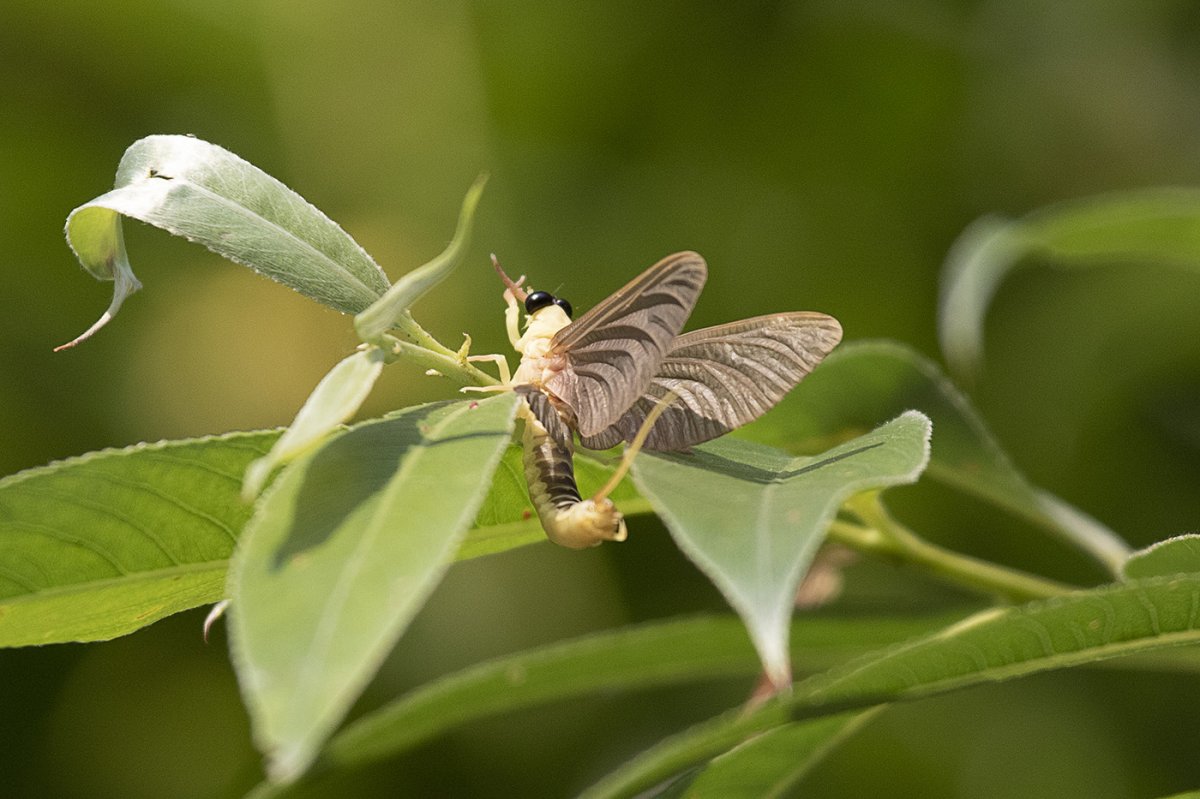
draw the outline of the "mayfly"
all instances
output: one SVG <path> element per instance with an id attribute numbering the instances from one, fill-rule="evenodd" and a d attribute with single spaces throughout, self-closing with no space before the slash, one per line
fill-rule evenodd
<path id="1" fill-rule="evenodd" d="M 835 318 L 819 312 L 776 313 L 680 334 L 707 278 L 706 262 L 695 252 L 682 252 L 664 258 L 573 322 L 571 304 L 544 291 L 527 291 L 507 276 L 493 255 L 493 265 L 505 284 L 506 328 L 512 345 L 522 357 L 516 373 L 510 376 L 506 359 L 496 354 L 470 358 L 497 362 L 503 386 L 522 395 L 524 466 L 531 500 L 550 540 L 575 549 L 626 538 L 624 518 L 608 497 L 638 449 L 680 452 L 752 421 L 774 406 L 836 346 L 843 331 Z M 605 487 L 590 499 L 582 499 L 573 472 L 574 432 L 585 448 L 601 450 L 629 441 L 621 467 Z M 519 329 L 520 302 L 527 315 L 524 334 Z"/>

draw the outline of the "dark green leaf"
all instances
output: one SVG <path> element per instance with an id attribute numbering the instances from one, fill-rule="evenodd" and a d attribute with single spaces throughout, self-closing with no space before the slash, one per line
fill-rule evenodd
<path id="1" fill-rule="evenodd" d="M 754 735 L 800 718 L 820 717 L 897 700 L 916 699 L 966 687 L 1125 656 L 1200 643 L 1200 573 L 1112 585 L 1019 606 L 984 611 L 930 635 L 861 659 L 797 684 L 791 695 L 770 703 L 753 713 L 729 712 L 652 747 L 593 787 L 588 796 L 631 796 L 725 752 Z"/>
<path id="2" fill-rule="evenodd" d="M 251 509 L 239 500 L 240 476 L 248 463 L 266 451 L 279 434 L 271 431 L 153 444 L 93 453 L 0 479 L 0 647 L 108 639 L 131 632 L 168 615 L 223 598 L 226 560 Z"/>
<path id="3" fill-rule="evenodd" d="M 677 796 L 692 799 L 765 799 L 789 795 L 797 783 L 817 764 L 846 738 L 852 735 L 875 714 L 873 710 L 841 714 L 791 723 L 775 728 L 753 738 L 714 759 L 701 769 L 688 773 L 656 796 L 666 799 Z"/>
<path id="4" fill-rule="evenodd" d="M 753 678 L 761 668 L 741 621 L 729 616 L 656 622 L 551 645 L 494 660 L 439 679 L 350 724 L 330 741 L 317 764 L 320 771 L 356 767 L 407 751 L 447 731 L 494 714 L 603 691 L 632 690 L 727 677 Z M 795 622 L 792 636 L 793 654 L 799 669 L 820 670 L 861 652 L 940 627 L 954 616 L 941 615 L 889 618 L 809 618 Z M 263 785 L 262 795 L 286 794 Z"/>

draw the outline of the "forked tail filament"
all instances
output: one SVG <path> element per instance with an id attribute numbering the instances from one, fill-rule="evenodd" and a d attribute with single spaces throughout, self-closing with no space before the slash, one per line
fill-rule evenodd
<path id="1" fill-rule="evenodd" d="M 634 458 L 643 445 L 658 418 L 668 409 L 678 396 L 675 391 L 669 391 L 659 399 L 643 421 L 636 435 L 626 448 L 620 464 L 602 488 L 593 496 L 592 500 L 597 503 L 606 498 L 618 485 L 630 469 Z"/>

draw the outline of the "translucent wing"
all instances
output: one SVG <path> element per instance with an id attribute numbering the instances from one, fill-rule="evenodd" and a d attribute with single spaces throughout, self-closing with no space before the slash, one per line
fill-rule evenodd
<path id="1" fill-rule="evenodd" d="M 555 335 L 547 357 L 561 356 L 567 365 L 544 384 L 571 411 L 582 436 L 594 436 L 615 423 L 645 393 L 694 306 L 708 274 L 704 260 L 696 253 L 682 252 L 663 259 Z"/>
<path id="2" fill-rule="evenodd" d="M 835 318 L 816 312 L 798 312 L 768 315 L 694 331 L 677 338 L 645 393 L 614 424 L 595 435 L 580 433 L 583 446 L 593 449 L 605 449 L 633 438 L 649 411 L 670 390 L 679 395 L 653 426 L 643 447 L 652 450 L 681 450 L 716 437 L 756 419 L 776 404 L 835 347 L 843 331 Z"/>

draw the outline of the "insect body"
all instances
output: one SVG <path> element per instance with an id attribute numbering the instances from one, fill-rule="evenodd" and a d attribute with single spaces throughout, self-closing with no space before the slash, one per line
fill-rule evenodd
<path id="1" fill-rule="evenodd" d="M 750 422 L 770 409 L 840 341 L 841 327 L 833 317 L 816 312 L 776 313 L 679 335 L 704 285 L 708 268 L 697 253 L 682 252 L 663 259 L 573 322 L 569 304 L 545 292 L 526 292 L 494 263 L 506 286 L 506 327 L 522 362 L 510 380 L 502 356 L 477 356 L 499 362 L 504 383 L 527 399 L 518 410 L 524 422 L 525 470 L 532 502 L 550 539 L 578 549 L 626 537 L 625 522 L 607 495 L 623 475 L 638 448 L 682 451 Z M 573 474 L 573 430 L 587 449 L 607 449 L 623 441 L 630 443 L 622 466 L 607 486 L 591 499 L 581 499 Z M 519 302 L 524 302 L 527 318 L 524 334 L 519 330 Z"/>

